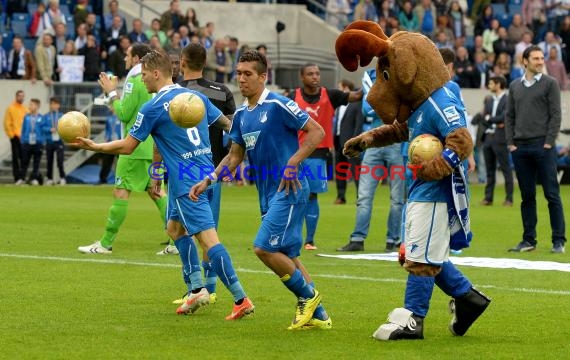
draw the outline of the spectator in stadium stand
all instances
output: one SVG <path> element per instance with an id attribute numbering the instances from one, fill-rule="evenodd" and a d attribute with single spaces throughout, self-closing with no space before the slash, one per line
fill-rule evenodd
<path id="1" fill-rule="evenodd" d="M 163 49 L 161 44 L 158 36 L 154 35 L 150 38 L 149 45 L 153 50 Z"/>
<path id="2" fill-rule="evenodd" d="M 30 80 L 35 84 L 36 78 L 36 71 L 35 62 L 31 51 L 25 48 L 22 39 L 19 35 L 15 35 L 12 42 L 12 48 L 9 52 L 8 59 L 8 74 L 6 78 L 17 80 Z"/>
<path id="3" fill-rule="evenodd" d="M 30 37 L 37 38 L 43 34 L 45 30 L 52 28 L 51 20 L 50 20 L 49 16 L 46 12 L 46 7 L 44 3 L 40 2 L 35 12 L 32 14 L 28 30 Z"/>
<path id="4" fill-rule="evenodd" d="M 179 0 L 171 0 L 170 2 L 169 9 L 163 13 L 160 18 L 160 30 L 164 31 L 169 38 L 174 32 L 178 31 L 178 29 L 184 22 L 184 16 L 180 9 L 180 4 Z"/>
<path id="5" fill-rule="evenodd" d="M 521 40 L 523 33 L 531 31 L 527 25 L 523 23 L 523 19 L 521 14 L 515 14 L 511 24 L 508 28 L 508 36 L 510 41 L 515 44 Z"/>
<path id="6" fill-rule="evenodd" d="M 127 36 L 127 32 L 122 27 L 122 21 L 120 16 L 117 15 L 113 17 L 113 23 L 110 29 L 107 29 L 103 37 L 103 46 L 107 54 L 105 55 L 108 57 L 115 51 L 119 45 L 119 41 L 120 37 Z M 105 56 L 102 57 L 105 58 Z"/>
<path id="7" fill-rule="evenodd" d="M 89 13 L 86 19 L 87 30 L 88 34 L 95 36 L 98 45 L 101 44 L 102 39 L 101 34 L 102 34 L 101 30 L 97 24 L 96 21 L 96 15 L 93 13 Z"/>
<path id="8" fill-rule="evenodd" d="M 217 82 L 221 83 L 225 83 L 227 76 L 232 70 L 231 58 L 226 49 L 226 44 L 223 39 L 219 39 L 215 41 L 213 48 L 208 50 L 206 65 L 205 70 L 205 78 Z"/>
<path id="9" fill-rule="evenodd" d="M 41 41 L 37 45 L 34 52 L 35 56 L 38 79 L 42 81 L 46 86 L 50 86 L 53 84 L 53 80 L 54 70 L 56 62 L 56 49 L 52 44 L 53 40 L 51 35 L 47 34 L 44 34 Z"/>
<path id="10" fill-rule="evenodd" d="M 87 25 L 85 24 L 81 24 L 76 28 L 76 32 L 75 47 L 78 51 L 84 47 L 86 45 L 87 41 L 87 35 L 88 37 L 87 30 Z"/>
<path id="11" fill-rule="evenodd" d="M 119 43 L 119 46 L 116 51 L 112 53 L 109 57 L 107 65 L 109 70 L 120 79 L 122 79 L 127 75 L 127 71 L 125 67 L 125 62 L 124 60 L 127 54 L 127 50 L 131 44 L 129 38 L 125 36 L 121 36 Z"/>
<path id="12" fill-rule="evenodd" d="M 137 43 L 135 42 L 144 43 L 148 43 L 149 40 L 147 36 L 143 30 L 143 24 L 141 19 L 137 18 L 133 20 L 132 25 L 133 30 L 128 34 L 129 40 L 130 38 L 131 43 Z"/>
<path id="13" fill-rule="evenodd" d="M 188 27 L 185 25 L 181 25 L 179 28 L 180 38 L 181 36 L 180 44 L 182 48 L 183 48 L 190 44 L 191 42 L 190 38 L 189 33 Z"/>
<path id="14" fill-rule="evenodd" d="M 73 12 L 73 25 L 76 30 L 80 25 L 85 23 L 88 13 L 89 13 L 87 9 L 88 1 L 86 0 L 77 0 L 77 3 Z"/>
<path id="15" fill-rule="evenodd" d="M 168 42 L 168 38 L 165 32 L 160 29 L 160 23 L 159 19 L 155 18 L 151 21 L 151 25 L 150 29 L 146 30 L 145 33 L 150 43 L 150 41 L 153 36 L 157 36 L 159 40 L 160 44 L 161 47 L 165 46 Z"/>
<path id="16" fill-rule="evenodd" d="M 187 26 L 189 31 L 189 35 L 191 38 L 191 36 L 199 33 L 200 31 L 200 25 L 194 8 L 188 8 L 183 24 Z"/>
<path id="17" fill-rule="evenodd" d="M 91 35 L 88 35 L 87 40 L 87 44 L 82 48 L 78 50 L 78 55 L 85 55 L 84 69 L 85 68 L 83 80 L 86 81 L 97 81 L 99 78 L 99 74 L 101 71 L 101 60 L 99 50 L 98 50 L 95 37 Z"/>
<path id="18" fill-rule="evenodd" d="M 419 27 L 419 22 L 417 16 L 413 10 L 413 5 L 410 0 L 406 0 L 403 4 L 403 6 L 400 11 L 398 16 L 402 30 L 414 32 L 418 31 Z"/>
<path id="19" fill-rule="evenodd" d="M 475 17 L 476 21 L 474 28 L 474 36 L 481 35 L 483 34 L 484 30 L 491 28 L 491 20 L 495 19 L 493 9 L 490 4 L 486 4 L 483 8 L 482 12 Z"/>
<path id="20" fill-rule="evenodd" d="M 174 31 L 170 37 L 169 42 L 164 48 L 167 51 L 172 50 L 176 50 L 180 51 L 182 50 L 180 33 Z"/>
<path id="21" fill-rule="evenodd" d="M 111 0 L 109 3 L 109 13 L 106 14 L 103 19 L 103 26 L 104 26 L 102 30 L 103 32 L 111 28 L 113 24 L 113 19 L 116 15 L 117 16 L 121 17 L 122 23 L 122 29 L 125 34 L 127 31 L 126 23 L 126 19 L 122 16 L 120 14 L 119 6 L 119 2 L 115 0 Z"/>
<path id="22" fill-rule="evenodd" d="M 212 22 L 208 22 L 205 27 L 205 28 L 202 29 L 202 34 L 200 35 L 202 39 L 203 44 L 206 49 L 208 49 L 213 46 L 215 39 L 214 35 L 215 29 L 215 24 Z"/>
<path id="23" fill-rule="evenodd" d="M 65 46 L 66 42 L 72 38 L 66 34 L 66 25 L 63 23 L 58 23 L 54 24 L 54 40 L 53 44 L 56 49 L 57 54 L 61 54 L 62 53 Z"/>
<path id="24" fill-rule="evenodd" d="M 65 16 L 62 12 L 59 7 L 59 0 L 50 0 L 48 4 L 48 6 L 47 13 L 49 17 L 52 24 L 53 26 L 57 23 L 62 23 L 67 26 L 67 23 L 65 17 Z M 71 26 L 74 24 L 70 24 Z"/>
<path id="25" fill-rule="evenodd" d="M 566 69 L 564 64 L 559 58 L 558 53 L 558 49 L 555 47 L 551 47 L 549 51 L 548 57 L 545 62 L 548 74 L 557 80 L 561 91 L 567 90 L 568 82 L 568 77 Z"/>

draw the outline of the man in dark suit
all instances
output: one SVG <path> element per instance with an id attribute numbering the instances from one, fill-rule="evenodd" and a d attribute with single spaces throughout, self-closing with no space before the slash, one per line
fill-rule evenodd
<path id="1" fill-rule="evenodd" d="M 364 118 L 362 111 L 362 102 L 358 101 L 341 106 L 336 109 L 333 123 L 333 127 L 335 155 L 335 169 L 336 177 L 337 197 L 334 204 L 345 204 L 346 200 L 345 196 L 347 184 L 347 178 L 350 179 L 349 173 L 354 175 L 356 166 L 361 164 L 361 157 L 349 158 L 345 157 L 342 150 L 346 141 L 362 133 Z M 339 89 L 345 92 L 349 92 L 354 90 L 354 84 L 347 80 L 342 80 L 339 84 Z M 356 188 L 358 191 L 358 179 L 354 178 Z"/>
<path id="2" fill-rule="evenodd" d="M 501 76 L 494 76 L 489 79 L 488 87 L 492 94 L 491 98 L 486 99 L 484 106 L 483 117 L 486 128 L 483 143 L 483 151 L 486 165 L 487 181 L 485 189 L 485 198 L 481 201 L 481 205 L 492 205 L 496 179 L 497 161 L 505 179 L 506 198 L 502 205 L 507 206 L 513 206 L 513 174 L 509 162 L 509 154 L 505 134 L 505 120 L 507 104 L 507 96 L 505 89 L 507 82 L 505 78 Z"/>

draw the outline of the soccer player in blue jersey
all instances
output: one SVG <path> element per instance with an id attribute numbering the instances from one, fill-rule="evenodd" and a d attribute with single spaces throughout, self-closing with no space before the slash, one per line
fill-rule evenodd
<path id="1" fill-rule="evenodd" d="M 259 259 L 277 275 L 285 285 L 298 298 L 297 309 L 289 330 L 315 328 L 328 329 L 332 327 L 331 320 L 320 303 L 321 295 L 315 288 L 306 270 L 299 259 L 302 242 L 302 227 L 309 195 L 307 178 L 302 176 L 303 168 L 302 161 L 313 152 L 324 136 L 323 128 L 305 112 L 292 100 L 271 92 L 264 87 L 267 76 L 267 62 L 265 57 L 257 51 L 248 51 L 241 55 L 236 66 L 236 75 L 242 95 L 247 99 L 246 103 L 235 112 L 230 135 L 233 142 L 230 152 L 213 173 L 191 189 L 190 196 L 194 201 L 198 201 L 211 182 L 233 173 L 247 153 L 250 164 L 255 168 L 255 181 L 258 191 L 262 221 L 254 243 L 254 250 Z M 300 147 L 297 135 L 299 130 L 305 131 L 306 138 Z"/>
<path id="2" fill-rule="evenodd" d="M 129 154 L 151 134 L 156 144 L 154 160 L 164 159 L 164 165 L 169 171 L 168 191 L 169 195 L 167 232 L 174 241 L 183 264 L 183 275 L 189 291 L 188 299 L 176 311 L 180 314 L 192 313 L 202 306 L 209 304 L 209 294 L 203 283 L 198 252 L 191 236 L 194 235 L 202 247 L 207 253 L 213 268 L 234 297 L 234 306 L 231 314 L 227 315 L 226 320 L 236 320 L 254 311 L 254 305 L 246 296 L 233 267 L 229 254 L 219 241 L 207 195 L 203 194 L 192 201 L 187 197 L 188 189 L 202 178 L 206 168 L 210 172 L 213 168 L 208 130 L 208 125 L 216 125 L 228 130 L 231 123 L 204 95 L 172 83 L 172 69 L 170 59 L 164 52 L 153 50 L 142 58 L 142 79 L 149 92 L 157 92 L 156 96 L 141 108 L 136 121 L 129 134 L 125 139 L 99 144 L 84 138 L 77 138 L 77 145 L 85 149 L 104 153 Z M 171 121 L 168 111 L 170 102 L 175 96 L 185 92 L 192 92 L 201 98 L 206 106 L 206 113 L 204 118 L 196 127 L 187 129 L 180 128 Z M 161 184 L 159 180 L 154 180 L 153 187 L 155 192 L 160 191 Z"/>

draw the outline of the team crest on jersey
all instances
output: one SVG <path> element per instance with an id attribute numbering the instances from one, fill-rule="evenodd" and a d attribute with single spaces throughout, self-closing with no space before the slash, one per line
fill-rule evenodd
<path id="1" fill-rule="evenodd" d="M 271 235 L 269 242 L 270 245 L 272 246 L 276 246 L 278 245 L 280 236 L 278 235 Z"/>
<path id="2" fill-rule="evenodd" d="M 267 120 L 267 111 L 266 113 L 265 111 L 261 113 L 260 118 L 260 123 L 265 123 Z"/>
<path id="3" fill-rule="evenodd" d="M 286 104 L 287 108 L 295 115 L 298 115 L 301 110 L 298 105 L 297 103 L 292 100 L 291 100 Z"/>
<path id="4" fill-rule="evenodd" d="M 124 87 L 125 94 L 126 93 L 132 93 L 133 87 L 134 84 L 131 82 L 127 82 Z"/>
<path id="5" fill-rule="evenodd" d="M 448 122 L 454 122 L 459 120 L 460 119 L 460 115 L 455 106 L 450 106 L 442 110 Z"/>
<path id="6" fill-rule="evenodd" d="M 261 131 L 254 131 L 256 132 L 247 133 L 242 135 L 245 144 L 246 150 L 250 150 L 254 149 L 259 135 Z"/>

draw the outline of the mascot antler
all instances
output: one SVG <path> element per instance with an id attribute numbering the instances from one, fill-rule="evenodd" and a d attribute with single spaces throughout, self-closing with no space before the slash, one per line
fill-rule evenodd
<path id="1" fill-rule="evenodd" d="M 377 23 L 369 21 L 357 21 L 350 24 L 339 36 L 336 41 L 335 48 L 337 57 L 346 70 L 353 72 L 357 70 L 359 65 L 364 67 L 368 65 L 374 57 L 379 57 L 387 53 L 389 47 L 388 38 Z"/>

